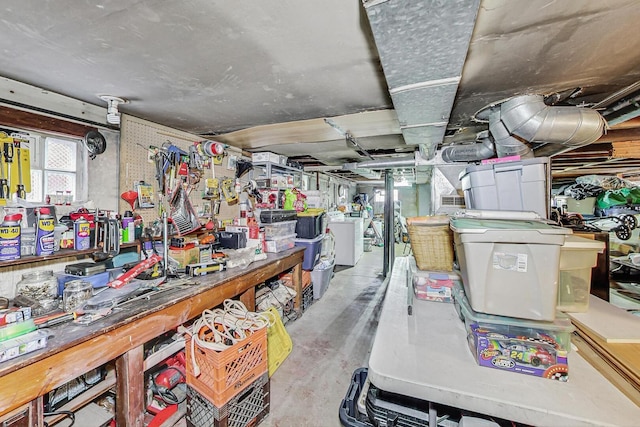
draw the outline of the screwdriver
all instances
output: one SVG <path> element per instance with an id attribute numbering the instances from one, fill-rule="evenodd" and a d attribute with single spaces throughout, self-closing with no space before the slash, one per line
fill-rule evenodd
<path id="1" fill-rule="evenodd" d="M 20 148 L 18 148 L 17 156 L 18 162 L 18 181 L 16 194 L 18 198 L 22 199 L 26 199 L 26 194 L 24 185 L 22 179 L 23 179 L 22 174 L 22 163 L 20 155 Z"/>
<path id="2" fill-rule="evenodd" d="M 11 168 L 11 164 L 13 160 L 14 149 L 13 142 L 4 142 L 4 155 L 5 161 L 7 165 L 7 174 L 9 181 L 6 188 L 5 197 L 6 198 L 10 197 L 10 190 Z"/>
<path id="3" fill-rule="evenodd" d="M 0 165 L 0 197 L 1 199 L 5 199 L 9 197 L 9 193 L 10 193 L 8 186 L 8 182 L 6 178 L 5 177 L 5 170 L 4 166 L 1 162 Z"/>

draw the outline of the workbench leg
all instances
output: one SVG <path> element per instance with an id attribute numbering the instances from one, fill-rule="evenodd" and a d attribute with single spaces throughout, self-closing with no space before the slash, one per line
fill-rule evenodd
<path id="1" fill-rule="evenodd" d="M 144 424 L 144 402 L 145 398 L 144 387 L 144 351 L 143 346 L 137 346 L 116 359 L 116 425 L 119 427 L 142 427 Z"/>
<path id="2" fill-rule="evenodd" d="M 302 264 L 298 264 L 293 267 L 292 272 L 292 281 L 295 292 L 296 290 L 296 295 L 294 301 L 294 309 L 296 312 L 298 318 L 302 316 Z"/>
<path id="3" fill-rule="evenodd" d="M 33 422 L 32 426 L 37 427 L 44 427 L 44 406 L 43 397 L 39 396 L 34 400 L 30 403 L 30 407 L 31 419 L 36 422 Z"/>
<path id="4" fill-rule="evenodd" d="M 242 294 L 240 296 L 240 300 L 245 306 L 249 311 L 255 311 L 255 286 L 248 289 Z"/>

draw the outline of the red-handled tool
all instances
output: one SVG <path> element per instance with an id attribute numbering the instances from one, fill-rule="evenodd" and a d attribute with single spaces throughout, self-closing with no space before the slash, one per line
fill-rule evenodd
<path id="1" fill-rule="evenodd" d="M 119 288 L 123 286 L 129 282 L 134 278 L 163 259 L 158 254 L 153 254 L 120 276 L 116 279 L 108 283 L 108 286 L 114 288 Z"/>

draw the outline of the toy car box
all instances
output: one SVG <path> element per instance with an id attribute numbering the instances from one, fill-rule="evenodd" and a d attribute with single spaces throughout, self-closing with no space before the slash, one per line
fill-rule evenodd
<path id="1" fill-rule="evenodd" d="M 459 315 L 465 322 L 469 347 L 477 363 L 481 366 L 563 381 L 568 381 L 568 353 L 571 347 L 570 341 L 573 327 L 569 318 L 562 313 L 558 313 L 554 322 L 532 321 L 500 316 L 487 315 L 473 311 L 461 288 L 457 284 L 454 288 L 454 303 Z"/>

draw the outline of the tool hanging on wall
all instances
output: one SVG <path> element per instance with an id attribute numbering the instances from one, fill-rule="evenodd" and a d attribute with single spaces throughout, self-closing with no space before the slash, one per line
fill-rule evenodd
<path id="1" fill-rule="evenodd" d="M 2 156 L 0 156 L 0 204 L 5 205 L 7 200 L 10 196 L 10 191 L 8 181 L 8 175 L 6 169 L 6 162 L 2 161 Z M 10 139 L 12 142 L 12 139 L 5 133 L 0 131 L 0 143 L 4 148 L 4 144 L 9 143 Z"/>
<path id="2" fill-rule="evenodd" d="M 13 187 L 15 182 L 14 178 L 12 174 L 12 166 L 14 154 L 14 145 L 13 138 L 9 138 L 11 142 L 4 142 L 3 146 L 3 150 L 4 158 L 6 164 L 9 190 L 9 194 L 7 196 L 8 199 L 13 192 Z"/>
<path id="3" fill-rule="evenodd" d="M 6 199 L 9 199 L 11 196 L 10 185 L 10 175 L 8 169 L 9 167 L 7 163 L 6 156 L 7 153 L 13 156 L 13 139 L 4 132 L 0 132 L 0 143 L 2 147 L 5 154 L 4 157 L 4 161 L 0 163 L 1 174 L 0 175 L 0 204 L 6 204 Z"/>
<path id="4" fill-rule="evenodd" d="M 26 195 L 25 188 L 23 182 L 23 175 L 21 155 L 22 148 L 16 148 L 17 152 L 17 159 L 18 159 L 17 163 L 18 169 L 18 180 L 17 184 L 16 193 L 17 198 L 22 199 L 26 199 Z"/>
<path id="5" fill-rule="evenodd" d="M 206 190 L 203 199 L 210 200 L 211 206 L 211 214 L 214 216 L 219 214 L 220 204 L 220 186 L 219 179 L 215 178 L 207 178 L 206 181 Z"/>
<path id="6" fill-rule="evenodd" d="M 221 186 L 222 192 L 227 204 L 232 205 L 238 202 L 238 194 L 235 188 L 236 184 L 234 179 L 225 177 L 222 181 Z"/>

